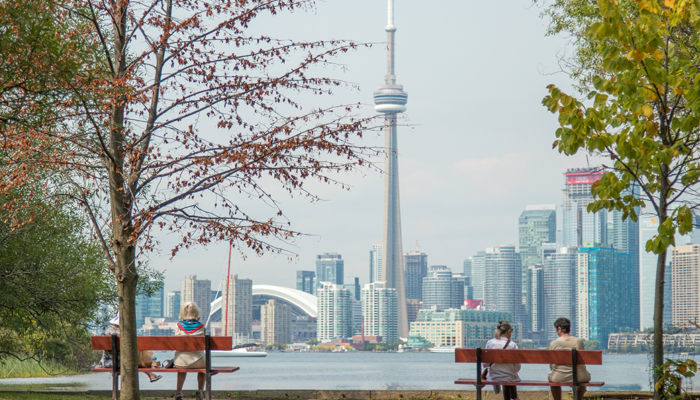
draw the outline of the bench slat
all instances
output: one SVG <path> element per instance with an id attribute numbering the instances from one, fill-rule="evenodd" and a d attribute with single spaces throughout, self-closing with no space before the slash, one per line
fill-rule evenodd
<path id="1" fill-rule="evenodd" d="M 495 385 L 518 386 L 563 386 L 573 386 L 573 383 L 563 383 L 544 381 L 531 381 L 509 382 L 496 382 L 483 380 L 482 383 L 484 385 Z M 458 379 L 454 384 L 461 384 L 476 385 L 478 380 L 474 379 Z M 604 382 L 590 382 L 588 383 L 579 383 L 579 386 L 594 387 L 602 387 L 604 384 Z"/>
<path id="2" fill-rule="evenodd" d="M 205 336 L 137 336 L 137 346 L 138 350 L 169 350 L 194 351 L 205 350 Z M 210 350 L 231 350 L 232 346 L 232 337 L 216 337 L 212 336 L 210 339 Z M 92 336 L 92 350 L 111 350 L 111 336 Z M 119 338 L 117 338 L 117 346 L 119 346 Z"/>
<path id="3" fill-rule="evenodd" d="M 553 364 L 572 365 L 572 354 L 571 350 L 539 350 L 483 349 L 481 351 L 481 359 L 483 363 L 510 363 L 533 364 Z M 590 350 L 577 350 L 577 361 L 579 365 L 602 365 L 602 351 Z M 476 363 L 476 349 L 456 349 L 455 354 L 455 362 L 460 363 Z"/>
<path id="4" fill-rule="evenodd" d="M 152 372 L 157 373 L 180 372 L 187 372 L 191 373 L 198 372 L 205 373 L 207 369 L 203 368 L 194 369 L 192 368 L 139 368 L 139 372 Z M 232 373 L 238 371 L 241 367 L 211 367 L 212 373 Z M 112 368 L 95 368 L 91 371 L 96 372 L 112 372 Z"/>

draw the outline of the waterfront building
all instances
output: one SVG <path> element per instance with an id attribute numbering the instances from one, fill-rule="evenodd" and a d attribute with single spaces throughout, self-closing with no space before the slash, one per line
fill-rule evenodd
<path id="1" fill-rule="evenodd" d="M 529 287 L 526 283 L 526 277 L 529 266 L 542 263 L 543 256 L 542 247 L 542 243 L 551 243 L 556 241 L 556 205 L 528 205 L 519 218 L 519 250 L 522 266 L 522 286 L 524 299 L 528 296 L 527 290 Z"/>
<path id="2" fill-rule="evenodd" d="M 504 320 L 510 321 L 514 331 L 511 340 L 517 343 L 521 342 L 522 327 L 520 323 L 513 323 L 511 314 L 506 312 L 477 310 L 467 309 L 450 309 L 443 311 L 420 309 L 416 322 L 411 323 L 410 337 L 415 339 L 421 338 L 436 346 L 444 346 L 466 348 L 484 347 L 487 341 L 492 338 L 499 321 Z"/>
<path id="3" fill-rule="evenodd" d="M 630 278 L 634 271 L 632 255 L 621 252 L 609 245 L 588 243 L 578 250 L 576 272 L 576 336 L 586 340 L 597 340 L 601 345 L 608 343 L 608 334 L 626 329 L 633 330 L 636 319 L 631 311 L 635 309 L 633 303 L 639 301 L 638 287 L 634 286 L 634 280 Z"/>
<path id="4" fill-rule="evenodd" d="M 559 251 L 551 255 L 545 259 L 543 268 L 544 282 L 544 324 L 545 340 L 548 341 L 554 340 L 558 337 L 554 328 L 553 322 L 560 317 L 568 318 L 572 323 L 571 332 L 576 332 L 576 265 L 577 261 L 578 247 L 561 247 Z"/>
<path id="5" fill-rule="evenodd" d="M 690 245 L 677 246 L 673 249 L 672 256 L 672 301 L 673 305 L 672 316 L 672 322 L 675 327 L 692 327 L 689 321 L 700 321 L 700 245 L 695 244 Z"/>
<path id="6" fill-rule="evenodd" d="M 473 288 L 473 299 L 478 300 L 484 300 L 485 269 L 485 251 L 478 251 L 476 255 L 471 258 L 471 285 Z"/>
<path id="7" fill-rule="evenodd" d="M 372 283 L 376 281 L 381 281 L 382 269 L 382 252 L 383 244 L 374 244 L 370 253 L 370 274 L 369 283 Z"/>
<path id="8" fill-rule="evenodd" d="M 576 168 L 567 170 L 565 178 L 563 205 L 563 245 L 567 247 L 580 247 L 585 243 L 608 243 L 607 230 L 607 211 L 604 210 L 596 213 L 587 213 L 587 205 L 594 201 L 591 191 L 592 184 L 601 178 L 604 172 L 597 168 Z"/>
<path id="9" fill-rule="evenodd" d="M 396 26 L 394 25 L 393 0 L 388 0 L 388 21 L 385 30 L 387 34 L 387 71 L 384 84 L 374 93 L 375 111 L 385 115 L 385 158 L 384 169 L 385 173 L 384 198 L 383 239 L 383 253 L 381 281 L 385 282 L 386 287 L 396 289 L 398 308 L 398 332 L 403 338 L 408 336 L 408 327 L 406 305 L 406 298 L 404 276 L 404 261 L 402 245 L 399 181 L 398 148 L 398 138 L 397 121 L 398 115 L 406 110 L 407 93 L 403 91 L 403 86 L 397 84 L 395 69 L 395 40 Z"/>
<path id="10" fill-rule="evenodd" d="M 418 313 L 422 307 L 422 303 L 420 300 L 416 299 L 410 299 L 410 298 L 406 300 L 407 304 L 407 315 L 409 323 L 416 321 Z"/>
<path id="11" fill-rule="evenodd" d="M 211 281 L 207 280 L 197 280 L 196 275 L 191 275 L 181 281 L 181 306 L 189 302 L 194 302 L 200 310 L 200 316 L 209 316 L 211 308 Z"/>
<path id="12" fill-rule="evenodd" d="M 464 304 L 464 279 L 457 278 L 453 277 L 452 271 L 445 266 L 431 266 L 428 272 L 428 276 L 423 279 L 422 295 L 423 309 L 429 309 L 436 306 L 438 309 L 459 308 Z"/>
<path id="13" fill-rule="evenodd" d="M 639 347 L 644 346 L 648 349 L 652 349 L 654 333 L 611 333 L 608 338 L 607 349 L 612 350 L 616 349 L 620 350 L 626 347 Z M 662 338 L 666 353 L 673 349 L 678 349 L 684 351 L 691 349 L 694 351 L 700 346 L 700 334 L 694 333 L 679 333 L 675 334 L 664 334 Z"/>
<path id="14" fill-rule="evenodd" d="M 398 317 L 397 313 L 398 307 L 398 297 L 394 288 L 387 288 L 384 282 L 377 282 L 365 285 L 362 291 L 362 315 L 364 318 L 364 336 L 383 336 L 385 343 L 395 343 L 398 339 Z"/>
<path id="15" fill-rule="evenodd" d="M 136 326 L 139 327 L 144 324 L 145 318 L 149 317 L 156 318 L 162 318 L 164 314 L 165 297 L 163 283 L 161 280 L 160 284 L 160 288 L 154 291 L 150 297 L 145 294 L 140 294 L 136 296 L 135 300 L 136 322 Z"/>
<path id="16" fill-rule="evenodd" d="M 317 330 L 317 339 L 322 341 L 343 338 L 348 338 L 352 336 L 353 324 L 352 293 L 342 285 L 321 281 L 317 290 L 317 307 L 318 311 Z"/>
<path id="17" fill-rule="evenodd" d="M 154 317 L 145 317 L 143 324 L 139 325 L 137 332 L 137 336 L 174 336 L 177 328 L 178 318 Z"/>
<path id="18" fill-rule="evenodd" d="M 539 332 L 544 330 L 545 321 L 544 316 L 544 307 L 545 303 L 544 296 L 544 270 L 542 264 L 536 264 L 528 267 L 526 279 L 527 291 L 526 308 L 528 315 L 528 324 L 530 332 Z"/>
<path id="19" fill-rule="evenodd" d="M 362 329 L 362 319 L 363 315 L 362 302 L 361 300 L 355 300 L 353 295 L 352 302 L 352 331 L 353 335 L 361 335 Z"/>
<path id="20" fill-rule="evenodd" d="M 316 263 L 316 284 L 317 290 L 320 285 L 320 282 L 329 282 L 334 284 L 343 285 L 344 281 L 344 262 L 340 254 L 336 253 L 326 253 L 317 256 Z"/>
<path id="21" fill-rule="evenodd" d="M 292 342 L 306 342 L 313 339 L 317 339 L 317 319 L 313 317 L 303 316 L 292 316 L 291 328 L 292 338 Z"/>
<path id="22" fill-rule="evenodd" d="M 270 299 L 265 305 L 261 306 L 261 339 L 266 344 L 286 344 L 292 342 L 292 311 L 290 306 L 278 302 L 274 299 Z"/>
<path id="23" fill-rule="evenodd" d="M 252 292 L 253 282 L 249 279 L 239 279 L 237 274 L 232 274 L 228 280 L 228 284 L 224 283 L 224 290 L 222 295 L 223 307 L 223 315 L 222 320 L 225 335 L 237 338 L 253 338 L 253 296 Z"/>
<path id="24" fill-rule="evenodd" d="M 314 271 L 296 271 L 296 289 L 313 295 L 315 288 L 315 279 L 316 275 Z"/>
<path id="25" fill-rule="evenodd" d="M 525 309 L 522 299 L 521 260 L 513 245 L 503 245 L 489 248 L 485 250 L 485 273 L 484 296 L 486 310 L 506 312 L 512 314 L 514 323 L 519 322 L 525 324 L 527 320 Z"/>
<path id="26" fill-rule="evenodd" d="M 453 278 L 463 281 L 464 286 L 463 295 L 464 299 L 462 300 L 472 300 L 473 298 L 473 288 L 471 285 L 471 280 L 470 278 L 463 275 L 457 275 L 453 274 Z"/>
<path id="27" fill-rule="evenodd" d="M 428 270 L 427 259 L 427 254 L 416 251 L 405 253 L 405 274 L 406 296 L 407 299 L 415 299 L 422 300 L 422 288 L 423 280 L 427 275 Z"/>
<path id="28" fill-rule="evenodd" d="M 541 248 L 542 246 L 542 257 L 539 263 L 544 264 L 544 260 L 549 256 L 556 253 L 560 247 L 557 243 L 542 243 Z"/>
<path id="29" fill-rule="evenodd" d="M 166 293 L 166 301 L 165 299 L 166 311 L 164 317 L 169 318 L 178 318 L 180 310 L 181 304 L 181 291 L 174 291 Z"/>

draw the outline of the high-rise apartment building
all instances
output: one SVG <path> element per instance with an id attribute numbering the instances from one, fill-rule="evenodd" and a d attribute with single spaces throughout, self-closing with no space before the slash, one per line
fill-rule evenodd
<path id="1" fill-rule="evenodd" d="M 205 323 L 209 316 L 211 308 L 211 281 L 207 280 L 197 280 L 196 275 L 191 275 L 181 281 L 181 306 L 189 302 L 194 302 L 200 310 L 201 316 Z"/>
<path id="2" fill-rule="evenodd" d="M 532 265 L 541 264 L 543 255 L 542 248 L 542 243 L 550 243 L 556 241 L 556 205 L 528 205 L 519 218 L 519 250 L 522 266 L 522 295 L 524 303 L 532 295 L 527 291 L 532 287 L 526 283 L 528 267 Z"/>
<path id="3" fill-rule="evenodd" d="M 565 182 L 563 204 L 563 245 L 569 247 L 580 247 L 585 243 L 591 242 L 600 243 L 609 243 L 607 235 L 607 211 L 602 211 L 595 213 L 587 213 L 587 205 L 594 201 L 591 191 L 592 184 L 601 178 L 604 172 L 596 168 L 577 168 L 568 170 L 565 174 Z"/>
<path id="4" fill-rule="evenodd" d="M 354 300 L 357 301 L 361 301 L 361 286 L 359 282 L 359 277 L 355 277 L 354 280 L 353 290 L 354 296 Z"/>
<path id="5" fill-rule="evenodd" d="M 405 253 L 405 276 L 404 280 L 406 287 L 406 298 L 422 300 L 422 290 L 423 280 L 427 275 L 428 269 L 427 258 L 427 254 L 416 251 Z"/>
<path id="6" fill-rule="evenodd" d="M 396 290 L 392 288 L 386 288 L 384 282 L 376 282 L 365 285 L 362 291 L 362 314 L 364 318 L 364 334 L 367 336 L 382 336 L 385 343 L 395 343 L 398 339 L 398 316 L 397 312 L 398 308 Z"/>
<path id="7" fill-rule="evenodd" d="M 423 308 L 428 309 L 435 307 L 442 310 L 452 308 L 460 308 L 464 303 L 464 290 L 465 284 L 463 279 L 453 277 L 452 271 L 445 266 L 430 266 L 427 277 L 423 278 L 422 296 Z"/>
<path id="8" fill-rule="evenodd" d="M 409 323 L 416 321 L 418 313 L 422 307 L 422 303 L 420 300 L 414 299 L 408 299 L 406 300 L 407 304 L 407 315 Z"/>
<path id="9" fill-rule="evenodd" d="M 160 284 L 160 288 L 153 293 L 150 297 L 144 294 L 137 295 L 135 300 L 136 302 L 136 318 L 137 328 L 140 328 L 144 323 L 146 317 L 157 318 L 162 318 L 164 314 L 165 299 L 163 283 L 161 280 Z"/>
<path id="10" fill-rule="evenodd" d="M 609 245 L 595 244 L 590 243 L 579 249 L 577 256 L 576 283 L 576 322 L 577 336 L 586 340 L 596 340 L 603 346 L 607 346 L 609 334 L 618 332 L 622 329 L 633 329 L 636 319 L 633 313 L 634 303 L 639 301 L 638 289 L 631 278 L 634 271 L 632 255 L 621 252 Z"/>
<path id="11" fill-rule="evenodd" d="M 413 338 L 423 338 L 435 346 L 445 346 L 465 348 L 485 347 L 486 342 L 492 338 L 499 321 L 508 319 L 514 331 L 510 339 L 519 344 L 522 337 L 522 327 L 520 323 L 514 323 L 510 314 L 505 312 L 463 309 L 451 309 L 443 311 L 421 309 L 416 321 L 411 323 L 410 335 L 408 340 L 410 345 Z"/>
<path id="12" fill-rule="evenodd" d="M 468 278 L 471 278 L 472 264 L 472 258 L 470 257 L 463 261 L 463 275 Z"/>
<path id="13" fill-rule="evenodd" d="M 292 314 L 291 307 L 285 304 L 278 303 L 275 299 L 270 299 L 266 304 L 261 306 L 261 335 L 262 341 L 266 344 L 283 344 L 290 343 L 292 338 L 291 328 L 292 320 Z"/>
<path id="14" fill-rule="evenodd" d="M 315 288 L 315 277 L 316 275 L 314 271 L 296 271 L 296 289 L 313 295 Z"/>
<path id="15" fill-rule="evenodd" d="M 370 275 L 369 282 L 381 281 L 382 271 L 382 256 L 383 244 L 375 244 L 372 246 L 372 250 L 370 250 Z"/>
<path id="16" fill-rule="evenodd" d="M 544 270 L 542 264 L 536 264 L 527 267 L 526 283 L 527 287 L 526 309 L 528 316 L 528 324 L 531 332 L 536 332 L 543 331 L 545 323 L 544 314 Z"/>
<path id="17" fill-rule="evenodd" d="M 695 322 L 700 320 L 700 245 L 694 244 L 690 245 L 677 246 L 673 249 L 672 256 L 672 301 L 673 305 L 672 314 L 672 322 L 674 326 L 681 327 L 692 327 L 689 321 Z"/>
<path id="18" fill-rule="evenodd" d="M 228 278 L 228 283 L 224 282 L 224 289 L 222 294 L 223 304 L 222 323 L 224 327 L 223 331 L 226 336 L 231 336 L 235 338 L 245 339 L 253 337 L 253 315 L 252 280 L 248 279 L 239 279 L 237 274 L 233 274 Z"/>
<path id="19" fill-rule="evenodd" d="M 524 305 L 522 299 L 521 261 L 519 253 L 515 252 L 515 245 L 503 245 L 485 249 L 485 264 L 484 305 L 486 310 L 506 312 L 513 316 L 513 322 L 522 323 L 525 330 L 527 321 Z"/>
<path id="20" fill-rule="evenodd" d="M 634 285 L 639 288 L 640 286 L 640 234 L 639 223 L 629 218 L 623 221 L 623 212 L 614 209 L 611 214 L 611 218 L 609 222 L 608 237 L 610 243 L 620 252 L 632 255 L 634 272 L 631 277 L 634 281 Z M 635 321 L 633 327 L 640 330 L 641 324 L 640 315 L 641 311 L 639 302 L 635 302 L 633 312 L 635 316 Z M 639 190 L 635 187 L 623 193 L 623 196 L 632 193 L 634 197 L 639 198 Z M 636 206 L 635 210 L 638 216 L 640 213 L 640 208 Z"/>
<path id="21" fill-rule="evenodd" d="M 476 255 L 471 258 L 471 285 L 473 288 L 473 299 L 478 300 L 484 300 L 485 269 L 485 251 L 478 251 Z"/>
<path id="22" fill-rule="evenodd" d="M 577 247 L 561 247 L 558 252 L 551 254 L 545 259 L 543 267 L 544 291 L 544 320 L 543 322 L 546 341 L 554 340 L 558 337 L 552 322 L 561 317 L 568 318 L 572 324 L 572 332 L 576 332 L 576 268 L 578 249 Z"/>
<path id="23" fill-rule="evenodd" d="M 181 291 L 173 291 L 166 294 L 166 309 L 165 318 L 178 318 L 180 310 L 181 304 Z"/>
<path id="24" fill-rule="evenodd" d="M 344 283 L 344 262 L 340 254 L 336 253 L 326 253 L 317 256 L 316 263 L 316 288 L 320 287 L 320 282 L 329 282 L 334 284 L 343 285 Z"/>
<path id="25" fill-rule="evenodd" d="M 557 243 L 542 243 L 541 248 L 542 246 L 542 258 L 540 262 L 542 264 L 544 264 L 544 260 L 549 256 L 556 253 L 558 250 L 560 246 L 557 245 Z"/>
<path id="26" fill-rule="evenodd" d="M 347 338 L 352 336 L 353 332 L 353 306 L 352 302 L 353 294 L 347 289 L 344 286 L 321 281 L 317 290 L 318 311 L 317 328 L 317 339 L 322 341 L 340 338 Z"/>

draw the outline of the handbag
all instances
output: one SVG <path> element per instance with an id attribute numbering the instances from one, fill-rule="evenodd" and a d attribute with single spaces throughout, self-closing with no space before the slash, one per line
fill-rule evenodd
<path id="1" fill-rule="evenodd" d="M 482 371 L 481 379 L 483 380 L 487 380 L 487 376 L 489 371 L 489 368 L 485 368 L 483 372 Z M 511 340 L 509 339 L 508 339 L 505 346 L 504 345 L 503 349 L 506 349 L 508 346 Z"/>

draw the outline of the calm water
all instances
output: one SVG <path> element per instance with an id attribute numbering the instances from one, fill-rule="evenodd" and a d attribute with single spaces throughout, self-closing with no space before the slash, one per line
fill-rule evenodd
<path id="1" fill-rule="evenodd" d="M 240 366 L 241 370 L 232 374 L 217 375 L 212 380 L 214 390 L 304 389 L 311 390 L 427 390 L 433 389 L 460 390 L 474 390 L 471 386 L 453 384 L 457 378 L 475 378 L 475 364 L 455 364 L 453 354 L 407 353 L 270 353 L 264 358 L 214 358 L 214 366 Z M 649 362 L 646 355 L 604 355 L 604 366 L 588 366 L 594 380 L 607 382 L 601 390 L 649 390 Z M 5 379 L 0 381 L 0 390 L 111 390 L 111 378 L 109 373 L 91 373 L 83 375 L 49 378 Z M 159 382 L 150 384 L 144 374 L 140 374 L 142 389 L 174 389 L 176 374 L 166 373 Z M 546 380 L 548 365 L 523 365 L 520 374 L 521 379 Z M 184 389 L 196 389 L 196 377 L 192 375 L 187 378 Z M 169 358 L 167 352 L 157 354 L 159 361 Z M 523 391 L 543 389 L 522 387 Z"/>

